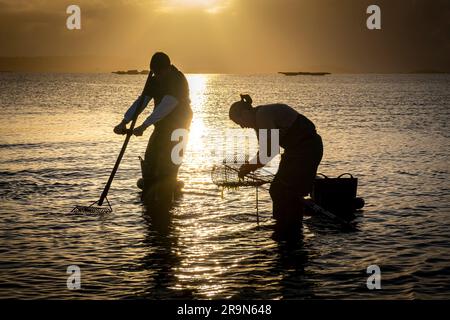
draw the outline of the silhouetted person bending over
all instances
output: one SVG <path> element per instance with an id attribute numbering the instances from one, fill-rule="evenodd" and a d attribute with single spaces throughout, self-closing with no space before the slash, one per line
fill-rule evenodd
<path id="1" fill-rule="evenodd" d="M 273 216 L 281 225 L 289 225 L 302 222 L 303 208 L 299 197 L 305 196 L 311 192 L 316 173 L 323 154 L 322 139 L 316 131 L 315 125 L 307 118 L 299 113 L 289 106 L 284 104 L 271 104 L 252 107 L 252 99 L 247 95 L 241 95 L 241 101 L 233 103 L 229 111 L 230 119 L 244 128 L 252 128 L 256 130 L 258 138 L 260 129 L 268 129 L 266 150 L 270 150 L 271 138 L 270 129 L 279 129 L 279 145 L 284 149 L 277 173 L 270 187 L 270 193 L 273 203 Z M 260 150 L 256 156 L 257 164 L 243 164 L 240 168 L 239 175 L 241 177 L 264 166 L 267 163 L 261 163 Z M 276 154 L 266 156 L 273 158 Z"/>
<path id="2" fill-rule="evenodd" d="M 189 129 L 193 114 L 190 106 L 189 89 L 187 80 L 182 72 L 172 65 L 170 59 L 165 53 L 158 52 L 153 55 L 150 64 L 151 71 L 146 82 L 143 93 L 133 104 L 124 115 L 124 119 L 114 129 L 115 134 L 126 134 L 126 125 L 132 120 L 136 110 L 143 102 L 143 107 L 139 110 L 139 114 L 146 107 L 150 100 L 154 100 L 154 107 L 153 111 L 142 124 L 134 129 L 133 134 L 140 137 L 149 126 L 154 125 L 154 130 L 149 140 L 142 165 L 144 183 L 142 196 L 144 200 L 152 201 L 162 197 L 171 198 L 177 182 L 178 171 L 180 164 L 175 164 L 171 157 L 172 149 L 179 141 L 171 141 L 172 132 L 177 129 Z"/>

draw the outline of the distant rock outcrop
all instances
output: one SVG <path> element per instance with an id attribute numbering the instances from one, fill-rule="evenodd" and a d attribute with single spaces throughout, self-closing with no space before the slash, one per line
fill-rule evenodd
<path id="1" fill-rule="evenodd" d="M 139 71 L 135 69 L 134 70 L 122 71 L 113 71 L 112 73 L 120 75 L 145 75 L 149 74 L 149 70 L 145 70 Z"/>
<path id="2" fill-rule="evenodd" d="M 326 72 L 280 72 L 278 73 L 283 74 L 287 76 L 307 75 L 312 76 L 319 76 L 328 75 L 332 73 Z"/>

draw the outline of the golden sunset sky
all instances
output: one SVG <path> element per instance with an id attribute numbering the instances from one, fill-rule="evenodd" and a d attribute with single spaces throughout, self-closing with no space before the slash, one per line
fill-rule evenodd
<path id="1" fill-rule="evenodd" d="M 207 0 L 77 0 L 73 1 L 49 0 L 0 0 L 0 70 L 39 71 L 104 72 L 122 69 L 148 69 L 148 61 L 154 51 L 166 51 L 171 57 L 173 62 L 185 72 L 206 73 L 268 73 L 281 71 L 382 72 L 406 72 L 426 70 L 450 71 L 450 2 L 446 0 L 382 0 Z M 366 26 L 366 7 L 374 3 L 381 7 L 382 30 L 368 30 Z M 67 30 L 66 25 L 66 7 L 76 3 L 81 9 L 81 30 Z"/>

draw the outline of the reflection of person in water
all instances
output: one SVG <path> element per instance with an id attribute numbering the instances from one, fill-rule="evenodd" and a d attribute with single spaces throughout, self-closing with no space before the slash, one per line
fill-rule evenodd
<path id="1" fill-rule="evenodd" d="M 154 202 L 143 206 L 144 211 L 143 214 L 146 229 L 143 244 L 146 248 L 146 253 L 143 257 L 139 259 L 138 266 L 139 270 L 147 270 L 147 277 L 145 287 L 144 297 L 152 299 L 172 299 L 176 298 L 183 299 L 193 299 L 193 292 L 189 289 L 174 289 L 177 287 L 179 280 L 176 276 L 176 271 L 182 262 L 177 252 L 179 234 L 173 225 L 171 208 L 164 205 L 160 207 L 159 203 Z"/>
<path id="2" fill-rule="evenodd" d="M 152 98 L 156 106 L 150 116 L 139 126 L 134 129 L 133 134 L 137 136 L 142 136 L 144 131 L 150 126 L 154 125 L 154 130 L 149 140 L 142 167 L 143 171 L 144 185 L 143 200 L 152 200 L 155 196 L 171 198 L 177 184 L 177 177 L 180 164 L 173 162 L 171 156 L 173 147 L 179 142 L 171 140 L 172 133 L 178 129 L 189 129 L 192 117 L 192 112 L 190 104 L 188 83 L 183 73 L 176 68 L 165 53 L 158 52 L 153 55 L 150 65 L 151 71 L 144 88 L 143 93 L 128 110 L 125 114 L 123 120 L 113 129 L 116 134 L 126 134 L 126 126 L 133 118 L 138 107 L 142 105 L 138 113 L 142 111 Z M 157 191 L 154 186 L 158 186 Z"/>
<path id="3" fill-rule="evenodd" d="M 276 262 L 270 272 L 279 276 L 280 277 L 279 286 L 279 293 L 283 299 L 297 299 L 314 298 L 313 286 L 308 274 L 305 271 L 305 267 L 308 262 L 308 252 L 304 249 L 303 236 L 296 239 L 292 239 L 285 241 L 278 241 L 277 246 Z"/>
<path id="4" fill-rule="evenodd" d="M 315 176 L 323 154 L 322 138 L 317 134 L 315 126 L 310 120 L 286 104 L 271 104 L 252 107 L 252 99 L 247 95 L 241 95 L 241 101 L 233 103 L 229 111 L 230 119 L 244 128 L 252 128 L 256 130 L 259 139 L 258 130 L 263 129 L 269 129 L 267 135 L 267 150 L 271 150 L 271 129 L 279 129 L 279 145 L 284 148 L 278 170 L 270 187 L 270 193 L 273 203 L 273 216 L 280 224 L 288 226 L 294 224 L 301 223 L 303 208 L 299 197 L 305 196 L 311 192 Z M 255 164 L 247 163 L 241 166 L 239 174 L 242 177 L 262 167 L 266 164 L 262 162 L 258 151 Z M 271 159 L 276 155 L 272 154 Z"/>

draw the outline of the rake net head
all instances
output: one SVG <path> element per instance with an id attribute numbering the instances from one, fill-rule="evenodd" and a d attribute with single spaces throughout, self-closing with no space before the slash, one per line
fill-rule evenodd
<path id="1" fill-rule="evenodd" d="M 106 207 L 102 207 L 86 206 L 75 206 L 72 210 L 71 212 L 74 213 L 96 214 L 106 214 L 112 212 L 112 210 Z"/>
<path id="2" fill-rule="evenodd" d="M 211 176 L 213 183 L 220 187 L 227 188 L 250 187 L 255 187 L 263 185 L 269 183 L 273 180 L 273 176 L 264 175 L 256 171 L 249 174 L 242 178 L 238 176 L 240 166 L 249 162 L 241 161 L 227 161 L 225 159 L 221 165 L 214 165 L 211 171 Z"/>
<path id="3" fill-rule="evenodd" d="M 106 198 L 107 202 L 107 206 L 99 206 L 97 201 L 88 206 L 75 206 L 71 211 L 72 213 L 89 214 L 94 214 L 98 215 L 111 213 L 112 212 L 112 208 L 108 200 Z"/>

